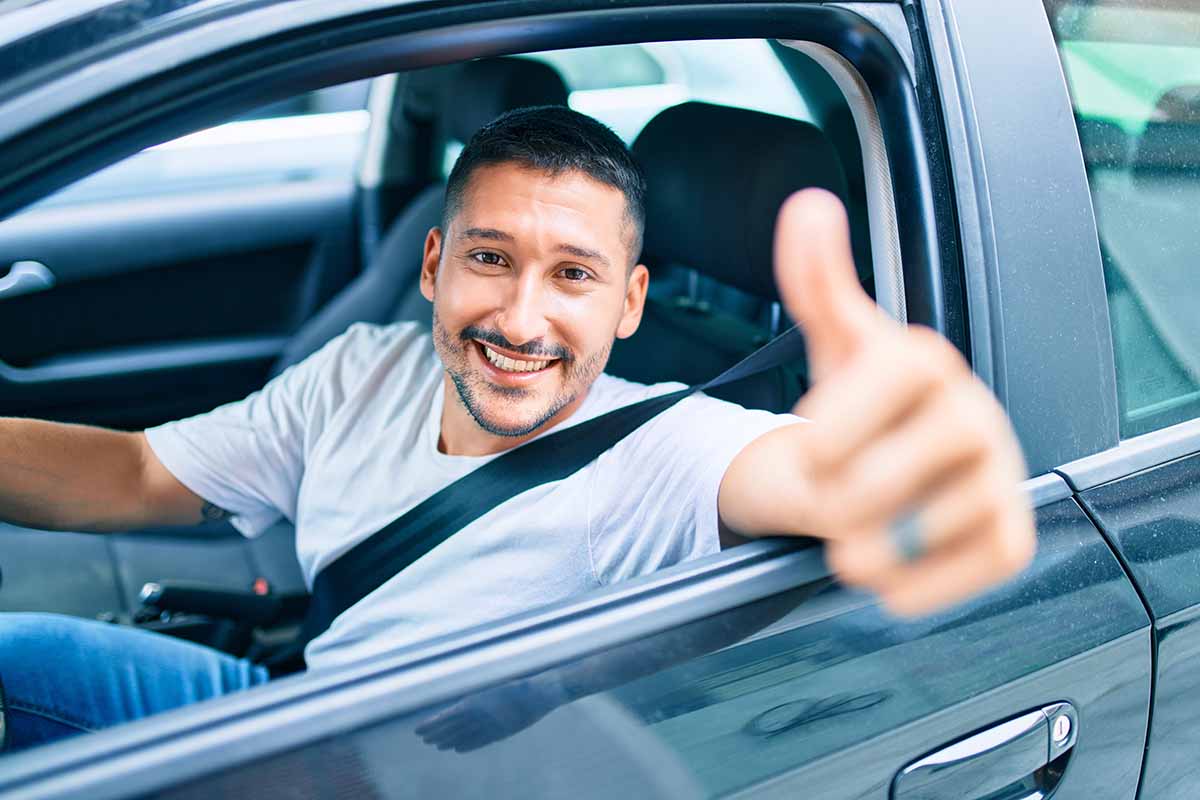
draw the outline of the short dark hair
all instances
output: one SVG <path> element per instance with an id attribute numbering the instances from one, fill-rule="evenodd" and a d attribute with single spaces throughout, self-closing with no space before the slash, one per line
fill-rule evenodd
<path id="1" fill-rule="evenodd" d="M 472 174 L 481 167 L 503 163 L 513 162 L 554 175 L 570 171 L 579 171 L 602 183 L 619 189 L 626 198 L 626 213 L 632 228 L 632 263 L 636 263 L 641 251 L 644 227 L 646 182 L 643 172 L 622 140 L 607 126 L 591 117 L 562 106 L 535 106 L 510 110 L 478 130 L 464 147 L 447 180 L 442 225 L 443 231 L 461 208 L 464 191 Z"/>

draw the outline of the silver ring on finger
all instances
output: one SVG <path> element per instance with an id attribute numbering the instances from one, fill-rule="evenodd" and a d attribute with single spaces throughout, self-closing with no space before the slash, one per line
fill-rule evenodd
<path id="1" fill-rule="evenodd" d="M 912 563 L 923 557 L 926 552 L 923 527 L 918 514 L 913 512 L 900 515 L 892 521 L 889 527 L 889 536 L 893 546 L 900 560 L 904 563 Z"/>

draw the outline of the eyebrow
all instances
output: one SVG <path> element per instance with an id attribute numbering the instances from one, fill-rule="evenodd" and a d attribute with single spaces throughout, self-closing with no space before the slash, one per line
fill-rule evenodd
<path id="1" fill-rule="evenodd" d="M 578 258 L 595 260 L 606 268 L 611 266 L 608 259 L 602 254 L 596 251 L 564 243 L 558 246 L 558 250 Z"/>
<path id="2" fill-rule="evenodd" d="M 466 238 L 479 238 L 499 241 L 514 242 L 515 240 L 512 235 L 497 229 L 489 228 L 471 228 L 464 230 L 462 235 Z"/>
<path id="3" fill-rule="evenodd" d="M 577 258 L 590 259 L 598 262 L 606 268 L 612 268 L 609 261 L 601 252 L 567 243 L 558 244 L 557 250 Z M 462 232 L 463 237 L 513 243 L 515 239 L 512 235 L 501 230 L 492 228 L 469 228 Z"/>

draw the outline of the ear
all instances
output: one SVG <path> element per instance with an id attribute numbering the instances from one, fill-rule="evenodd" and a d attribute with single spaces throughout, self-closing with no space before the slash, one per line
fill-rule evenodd
<path id="1" fill-rule="evenodd" d="M 625 300 L 623 313 L 616 332 L 616 337 L 623 339 L 632 336 L 639 327 L 643 312 L 648 287 L 649 275 L 648 270 L 644 264 L 638 264 L 632 271 L 627 281 Z"/>
<path id="2" fill-rule="evenodd" d="M 423 296 L 432 303 L 434 298 L 434 289 L 438 267 L 440 262 L 442 243 L 442 231 L 437 227 L 429 229 L 425 242 L 420 278 L 420 289 Z"/>

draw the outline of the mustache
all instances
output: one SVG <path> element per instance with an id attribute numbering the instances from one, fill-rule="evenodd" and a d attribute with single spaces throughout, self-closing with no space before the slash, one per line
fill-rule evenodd
<path id="1" fill-rule="evenodd" d="M 469 326 L 460 331 L 460 340 L 465 342 L 480 341 L 521 355 L 548 358 L 560 359 L 565 362 L 569 362 L 573 360 L 571 352 L 561 345 L 547 345 L 539 339 L 520 345 L 513 344 L 497 331 L 482 328 L 478 326 Z"/>

